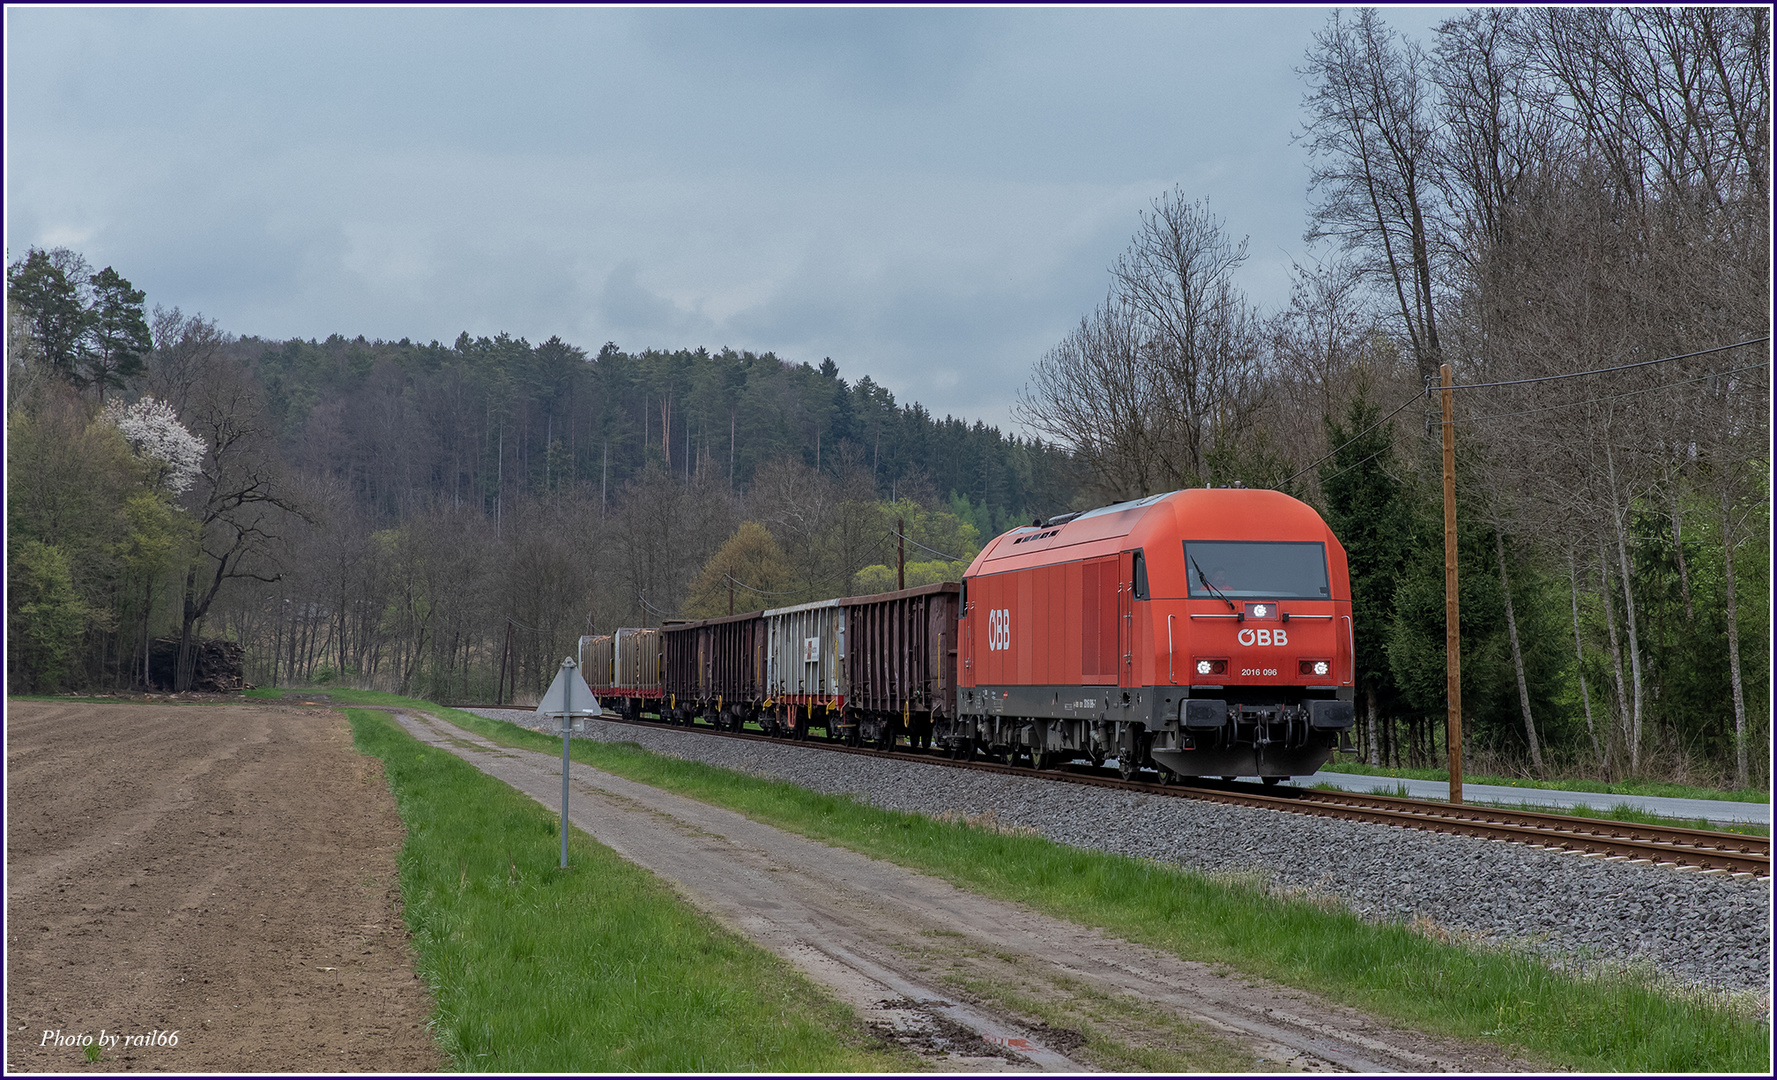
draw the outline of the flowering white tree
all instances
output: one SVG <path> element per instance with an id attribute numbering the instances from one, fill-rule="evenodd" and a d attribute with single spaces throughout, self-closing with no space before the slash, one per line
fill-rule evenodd
<path id="1" fill-rule="evenodd" d="M 145 396 L 133 404 L 125 405 L 114 403 L 105 409 L 103 418 L 117 427 L 138 457 L 148 462 L 155 473 L 154 481 L 176 495 L 188 490 L 198 477 L 206 449 L 205 443 L 181 424 L 172 406 L 151 396 Z"/>

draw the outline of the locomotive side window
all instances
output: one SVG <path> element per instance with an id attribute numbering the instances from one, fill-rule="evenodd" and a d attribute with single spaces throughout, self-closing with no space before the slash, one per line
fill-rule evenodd
<path id="1" fill-rule="evenodd" d="M 1184 549 L 1190 598 L 1246 597 L 1272 599 L 1331 599 L 1324 542 L 1184 541 Z"/>
<path id="2" fill-rule="evenodd" d="M 1138 600 L 1149 600 L 1149 590 L 1148 579 L 1143 552 L 1137 549 L 1133 557 L 1133 584 L 1134 598 Z"/>

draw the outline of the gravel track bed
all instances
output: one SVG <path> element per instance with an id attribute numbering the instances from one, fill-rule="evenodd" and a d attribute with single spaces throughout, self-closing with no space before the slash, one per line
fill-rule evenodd
<path id="1" fill-rule="evenodd" d="M 1772 980 L 1772 881 L 1598 859 L 1513 844 L 1163 796 L 1151 796 L 1029 778 L 830 753 L 815 748 L 727 739 L 673 728 L 642 728 L 588 721 L 586 738 L 634 743 L 654 752 L 789 782 L 820 792 L 850 794 L 881 808 L 927 814 L 992 815 L 1004 827 L 1030 826 L 1059 843 L 1162 860 L 1209 874 L 1256 874 L 1272 888 L 1333 897 L 1367 919 L 1425 923 L 1465 939 L 1535 952 L 1558 964 L 1590 969 L 1623 965 L 1645 966 L 1678 983 L 1758 995 L 1768 1018 Z M 560 726 L 527 710 L 479 709 L 477 714 L 556 734 Z"/>

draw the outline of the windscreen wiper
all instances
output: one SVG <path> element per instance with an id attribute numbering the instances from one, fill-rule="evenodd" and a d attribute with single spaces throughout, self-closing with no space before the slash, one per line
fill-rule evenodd
<path id="1" fill-rule="evenodd" d="M 1196 569 L 1199 580 L 1203 587 L 1213 595 L 1221 599 L 1229 606 L 1230 610 L 1239 613 L 1239 609 L 1224 595 L 1212 585 L 1208 581 L 1206 576 L 1193 556 L 1191 560 L 1192 566 Z"/>

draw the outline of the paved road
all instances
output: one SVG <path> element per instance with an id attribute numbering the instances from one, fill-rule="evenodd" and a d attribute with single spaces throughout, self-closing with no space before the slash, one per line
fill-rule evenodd
<path id="1" fill-rule="evenodd" d="M 1582 806 L 1606 810 L 1625 804 L 1648 813 L 1679 818 L 1704 819 L 1714 823 L 1771 824 L 1771 804 L 1563 791 L 1511 786 L 1463 784 L 1463 798 L 1467 802 L 1558 807 Z M 1324 781 L 1344 790 L 1393 794 L 1403 786 L 1412 798 L 1444 800 L 1448 795 L 1448 785 L 1444 782 L 1325 772 L 1309 777 L 1295 778 L 1288 783 L 1309 788 Z"/>

